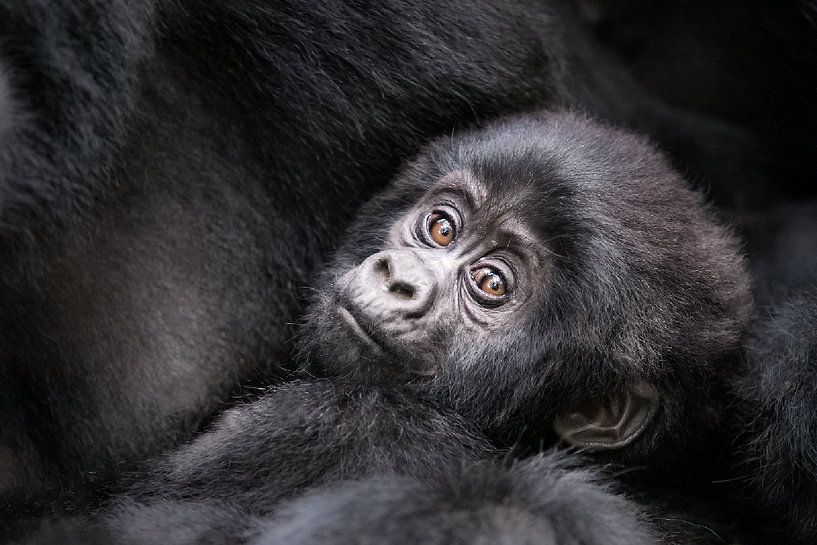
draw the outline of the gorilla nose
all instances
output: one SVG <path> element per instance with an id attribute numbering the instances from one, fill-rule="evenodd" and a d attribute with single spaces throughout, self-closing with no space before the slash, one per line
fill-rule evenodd
<path id="1" fill-rule="evenodd" d="M 424 314 L 432 304 L 435 291 L 435 281 L 433 272 L 425 262 L 414 252 L 410 250 L 391 250 L 377 253 L 369 257 L 362 265 L 366 272 L 365 276 L 371 283 L 370 288 L 379 293 L 379 298 L 386 292 L 386 303 L 393 308 L 416 316 Z"/>

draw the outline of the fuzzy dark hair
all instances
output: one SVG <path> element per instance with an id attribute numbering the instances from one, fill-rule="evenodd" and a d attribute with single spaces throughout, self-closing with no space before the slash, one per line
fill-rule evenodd
<path id="1" fill-rule="evenodd" d="M 320 284 L 327 291 L 339 275 L 382 248 L 382 228 L 401 216 L 445 172 L 468 171 L 485 184 L 495 206 L 507 206 L 536 230 L 551 256 L 540 310 L 520 318 L 517 330 L 504 336 L 501 343 L 480 344 L 451 342 L 435 379 L 417 384 L 505 441 L 517 440 L 523 426 L 539 432 L 555 414 L 574 403 L 602 397 L 623 386 L 646 380 L 657 386 L 663 401 L 659 421 L 636 447 L 625 449 L 638 459 L 657 449 L 667 453 L 708 444 L 702 437 L 719 430 L 725 381 L 739 361 L 742 336 L 751 312 L 749 282 L 737 240 L 705 202 L 643 138 L 596 123 L 578 114 L 548 112 L 510 119 L 481 130 L 434 142 L 396 178 L 391 187 L 364 206 Z M 333 372 L 335 363 L 343 359 L 345 329 L 326 318 L 325 301 L 319 294 L 302 331 L 301 351 L 317 373 Z M 360 362 L 359 379 L 366 376 L 366 362 Z"/>

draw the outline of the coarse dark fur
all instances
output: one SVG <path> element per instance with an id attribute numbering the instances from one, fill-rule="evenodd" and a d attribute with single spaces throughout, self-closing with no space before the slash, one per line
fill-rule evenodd
<path id="1" fill-rule="evenodd" d="M 575 467 L 576 458 L 550 452 L 507 467 L 496 463 L 467 463 L 449 469 L 447 474 L 414 476 L 396 475 L 349 481 L 313 491 L 289 501 L 269 515 L 262 516 L 227 498 L 212 500 L 169 500 L 148 505 L 124 501 L 110 514 L 93 521 L 64 520 L 51 523 L 41 529 L 34 542 L 40 545 L 103 545 L 202 544 L 303 545 L 323 543 L 351 544 L 520 544 L 608 544 L 625 545 L 690 543 L 691 532 L 665 532 L 659 542 L 658 525 L 650 521 L 651 514 L 614 492 L 606 479 L 596 472 Z M 706 538 L 693 543 L 710 543 Z"/>
<path id="2" fill-rule="evenodd" d="M 375 478 L 337 486 L 308 494 L 285 505 L 253 532 L 259 535 L 250 541 L 251 545 L 293 544 L 308 545 L 330 542 L 344 545 L 376 543 L 387 544 L 407 543 L 473 545 L 572 545 L 619 544 L 704 545 L 724 542 L 713 530 L 654 508 L 646 509 L 617 494 L 607 475 L 584 467 L 579 470 L 577 457 L 553 452 L 536 456 L 506 467 L 495 464 L 471 464 L 443 479 Z"/>
<path id="3" fill-rule="evenodd" d="M 315 545 L 329 541 L 342 545 L 369 543 L 394 544 L 411 543 L 435 545 L 454 544 L 486 545 L 583 544 L 647 545 L 658 541 L 649 528 L 647 515 L 622 496 L 611 494 L 608 486 L 599 485 L 599 476 L 588 470 L 569 467 L 566 457 L 553 454 L 531 458 L 505 469 L 492 464 L 470 465 L 444 479 L 412 479 L 400 477 L 362 481 L 312 493 L 286 505 L 264 524 L 257 537 L 249 542 L 254 545 Z"/>
<path id="4" fill-rule="evenodd" d="M 658 415 L 635 441 L 606 457 L 625 467 L 649 466 L 642 475 L 660 477 L 661 488 L 682 488 L 704 483 L 707 468 L 695 467 L 703 461 L 711 464 L 724 430 L 721 414 L 725 382 L 739 355 L 741 335 L 750 311 L 748 283 L 736 242 L 703 201 L 645 140 L 572 114 L 547 112 L 512 119 L 436 142 L 405 168 L 392 185 L 363 208 L 331 265 L 300 334 L 308 373 L 332 377 L 333 382 L 286 383 L 256 401 L 226 411 L 209 431 L 164 458 L 151 461 L 100 523 L 108 541 L 128 543 L 129 527 L 144 528 L 154 516 L 164 521 L 146 535 L 179 535 L 179 543 L 225 536 L 242 544 L 258 518 L 272 516 L 281 503 L 309 490 L 349 479 L 379 478 L 395 474 L 427 483 L 403 491 L 412 496 L 432 487 L 428 501 L 444 509 L 451 490 L 436 486 L 469 487 L 473 477 L 459 474 L 463 466 L 496 457 L 495 447 L 509 448 L 521 441 L 546 441 L 555 417 L 576 402 L 596 401 L 644 380 L 655 385 L 661 398 Z M 354 336 L 335 316 L 332 304 L 343 274 L 396 239 L 385 234 L 402 227 L 438 184 L 466 172 L 485 190 L 485 203 L 463 214 L 460 237 L 466 241 L 469 229 L 479 237 L 492 235 L 493 221 L 516 219 L 531 228 L 530 246 L 548 259 L 517 280 L 528 301 L 493 315 L 489 336 L 449 325 L 466 321 L 464 316 L 447 316 L 428 310 L 445 335 L 406 353 L 354 360 L 346 352 L 356 353 Z M 601 535 L 643 543 L 650 530 L 638 527 L 635 507 L 586 483 L 588 475 L 539 461 L 496 477 L 512 489 L 503 496 L 527 523 L 514 528 L 502 524 L 504 505 L 495 506 L 496 483 L 490 475 L 475 478 L 489 486 L 463 517 L 489 516 L 489 534 L 509 541 L 554 531 L 558 542 L 597 543 Z M 348 539 L 366 539 L 358 530 L 371 516 L 384 518 L 385 506 L 368 507 L 364 496 L 349 504 L 344 498 L 368 487 L 398 503 L 400 484 L 357 484 L 339 492 L 323 492 L 295 504 L 269 530 L 268 540 L 302 528 L 297 520 L 283 523 L 308 504 L 348 520 Z M 438 529 L 468 543 L 473 529 L 455 517 Z M 437 363 L 431 376 L 411 377 L 412 355 L 420 360 L 431 354 Z M 404 521 L 419 539 L 428 536 L 421 518 Z M 608 513 L 597 522 L 582 519 L 595 505 Z M 573 481 L 578 483 L 574 496 L 555 492 Z M 203 533 L 190 526 L 201 517 L 207 519 Z M 416 332 L 430 325 L 414 314 Z M 553 490 L 543 489 L 556 474 Z"/>
<path id="5" fill-rule="evenodd" d="M 622 458 L 646 461 L 648 453 L 666 457 L 656 468 L 695 461 L 695 454 L 711 449 L 709 433 L 720 429 L 722 391 L 739 358 L 741 338 L 751 311 L 748 280 L 736 241 L 698 194 L 642 139 L 568 114 L 549 112 L 512 119 L 488 129 L 437 142 L 404 170 L 391 187 L 362 208 L 346 239 L 319 283 L 319 290 L 302 332 L 301 353 L 313 373 L 387 381 L 430 353 L 438 360 L 436 376 L 418 385 L 476 422 L 496 441 L 507 445 L 524 438 L 526 427 L 537 441 L 556 415 L 576 403 L 596 399 L 641 380 L 655 384 L 662 399 L 658 420 L 641 439 L 620 453 Z M 501 210 L 528 223 L 538 238 L 530 245 L 545 247 L 547 256 L 534 276 L 541 282 L 533 310 L 513 314 L 513 323 L 479 337 L 456 328 L 459 316 L 432 316 L 442 338 L 425 345 L 408 344 L 385 360 L 348 362 L 349 331 L 335 316 L 332 307 L 340 276 L 377 251 L 391 248 L 390 225 L 412 213 L 418 198 L 450 172 L 467 172 L 486 185 L 490 199 L 471 221 L 489 234 L 492 218 Z M 430 327 L 418 319 L 413 328 Z"/>
<path id="6" fill-rule="evenodd" d="M 0 145 L 5 137 L 5 136 L 14 123 L 17 114 L 12 106 L 11 96 L 7 78 L 2 65 L 0 65 Z"/>
<path id="7" fill-rule="evenodd" d="M 799 544 L 815 543 L 817 536 L 817 286 L 789 296 L 757 318 L 747 350 L 747 365 L 737 380 L 739 448 L 744 463 L 738 467 L 738 475 L 745 486 L 743 499 L 759 517 L 749 526 L 756 529 L 749 543 L 777 542 Z"/>
<path id="8" fill-rule="evenodd" d="M 397 166 L 433 136 L 534 106 L 572 104 L 691 147 L 680 147 L 679 157 L 693 164 L 700 147 L 731 157 L 741 155 L 742 139 L 721 126 L 671 112 L 645 96 L 626 74 L 596 49 L 563 4 L 534 1 L 454 2 L 232 1 L 141 2 L 6 0 L 0 2 L 0 114 L 0 268 L 0 456 L 2 505 L 69 497 L 67 505 L 82 506 L 85 494 L 135 462 L 188 438 L 224 406 L 243 382 L 274 377 L 289 358 L 292 322 L 297 320 L 302 289 L 317 262 L 327 254 L 363 199 L 392 176 Z M 732 176 L 727 160 L 713 162 L 712 176 Z"/>
<path id="9" fill-rule="evenodd" d="M 789 201 L 743 217 L 741 228 L 747 239 L 758 306 L 746 348 L 746 363 L 735 379 L 735 449 L 738 454 L 735 479 L 742 487 L 738 497 L 746 514 L 744 541 L 748 543 L 814 543 L 817 538 L 817 410 L 817 251 L 817 202 Z"/>
<path id="10" fill-rule="evenodd" d="M 96 516 L 46 521 L 25 543 L 32 545 L 154 545 L 312 544 L 317 543 L 360 544 L 378 543 L 423 544 L 558 544 L 681 545 L 721 543 L 722 539 L 707 528 L 655 508 L 643 508 L 615 491 L 608 473 L 579 466 L 579 457 L 557 451 L 509 464 L 493 460 L 492 451 L 461 418 L 393 389 L 315 384 L 289 384 L 270 393 L 269 405 L 257 407 L 260 411 L 228 410 L 223 424 L 233 429 L 214 431 L 223 439 L 237 439 L 229 445 L 200 440 L 171 461 L 177 468 L 187 468 L 192 456 L 203 467 L 215 471 L 212 482 L 204 470 L 196 482 L 174 483 L 157 496 L 131 495 L 118 501 Z M 333 474 L 328 486 L 309 489 L 305 494 L 280 496 L 280 484 L 289 485 L 288 465 L 304 479 L 301 463 L 314 470 L 327 469 Z M 249 486 L 217 488 L 224 483 L 225 461 L 229 458 L 230 470 L 246 482 L 266 482 L 270 497 L 259 492 L 246 496 Z M 259 441 L 259 429 L 267 430 L 269 416 L 289 411 L 272 422 L 281 432 Z M 325 420 L 303 410 L 304 404 L 314 404 L 316 394 L 329 401 L 311 408 L 331 417 Z M 360 430 L 365 427 L 372 431 L 361 443 Z M 416 418 L 410 425 L 404 419 L 408 411 Z M 406 472 L 393 473 L 398 466 Z"/>
<path id="11" fill-rule="evenodd" d="M 396 166 L 432 136 L 509 111 L 563 98 L 560 42 L 545 11 L 524 3 L 384 2 L 364 6 L 338 2 L 163 2 L 157 12 L 146 2 L 135 8 L 108 2 L 12 1 L 0 3 L 0 56 L 7 82 L 2 102 L 19 115 L 6 124 L 0 158 L 0 410 L 5 419 L 0 434 L 4 494 L 55 496 L 62 490 L 83 491 L 133 462 L 186 438 L 221 407 L 242 381 L 272 374 L 289 357 L 291 329 L 311 269 L 333 245 L 364 195 L 388 179 Z"/>
<path id="12" fill-rule="evenodd" d="M 670 102 L 726 118 L 751 129 L 762 141 L 762 155 L 775 164 L 776 174 L 760 186 L 735 178 L 736 184 L 720 187 L 713 185 L 711 195 L 721 203 L 730 204 L 747 244 L 758 308 L 746 349 L 747 364 L 736 380 L 734 447 L 738 460 L 732 482 L 743 487 L 731 500 L 744 515 L 741 543 L 817 543 L 817 465 L 817 420 L 814 416 L 817 405 L 817 339 L 815 335 L 817 266 L 817 156 L 813 151 L 817 133 L 817 62 L 817 4 L 814 0 L 746 1 L 737 8 L 731 1 L 689 2 L 685 0 L 584 0 L 580 3 L 590 8 L 600 38 L 617 49 L 642 83 Z"/>
<path id="13" fill-rule="evenodd" d="M 64 543 L 98 540 L 110 543 L 196 543 L 243 542 L 254 521 L 270 515 L 276 506 L 310 488 L 369 475 L 386 475 L 398 472 L 409 477 L 444 478 L 465 463 L 474 462 L 493 455 L 493 449 L 471 424 L 449 410 L 443 410 L 403 389 L 315 382 L 309 383 L 291 382 L 271 390 L 258 400 L 224 412 L 208 432 L 164 458 L 148 463 L 148 476 L 141 476 L 125 498 L 107 507 L 104 517 L 45 529 L 44 534 L 54 534 Z M 47 542 L 41 532 L 32 543 Z"/>

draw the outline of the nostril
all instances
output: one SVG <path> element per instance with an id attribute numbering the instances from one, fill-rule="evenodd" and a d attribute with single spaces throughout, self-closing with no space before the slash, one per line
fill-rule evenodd
<path id="1" fill-rule="evenodd" d="M 359 285 L 359 289 L 368 291 L 373 298 L 377 298 L 377 304 L 389 311 L 412 313 L 423 312 L 429 303 L 435 288 L 432 268 L 415 251 L 399 249 L 391 251 L 383 251 L 369 256 L 361 267 L 365 273 L 359 277 L 366 285 Z"/>
<path id="2" fill-rule="evenodd" d="M 405 299 L 412 299 L 415 294 L 415 289 L 410 285 L 405 283 L 399 282 L 393 282 L 388 288 L 390 293 L 400 298 Z"/>
<path id="3" fill-rule="evenodd" d="M 391 278 L 391 273 L 389 259 L 386 257 L 382 257 L 375 262 L 374 266 L 374 270 L 381 278 L 384 283 L 388 283 Z"/>

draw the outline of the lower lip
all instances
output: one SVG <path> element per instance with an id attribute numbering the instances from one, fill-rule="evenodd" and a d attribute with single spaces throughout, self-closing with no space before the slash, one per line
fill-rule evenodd
<path id="1" fill-rule="evenodd" d="M 342 320 L 347 324 L 357 337 L 361 340 L 368 346 L 374 350 L 380 352 L 380 347 L 363 329 L 351 313 L 345 308 L 339 305 L 338 311 Z"/>

